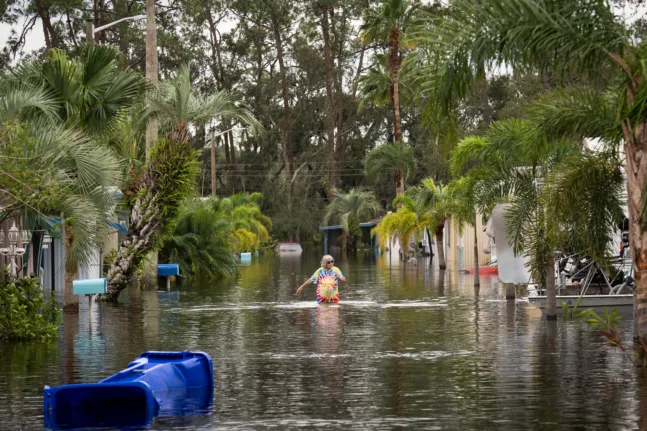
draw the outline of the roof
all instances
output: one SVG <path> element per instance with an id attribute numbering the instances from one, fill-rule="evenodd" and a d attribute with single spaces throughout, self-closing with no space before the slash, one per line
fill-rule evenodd
<path id="1" fill-rule="evenodd" d="M 45 222 L 45 223 L 50 229 L 54 228 L 57 224 L 61 224 L 65 222 L 65 220 L 57 216 L 45 216 L 41 215 L 41 220 Z M 128 227 L 120 223 L 111 221 L 106 218 L 105 220 L 106 224 L 110 226 L 115 229 L 119 230 L 123 232 L 128 232 Z"/>
<path id="2" fill-rule="evenodd" d="M 335 230 L 342 230 L 344 226 L 340 225 L 333 225 L 329 226 L 320 226 L 319 229 L 320 231 Z M 367 227 L 372 227 L 376 226 L 377 222 L 371 221 L 369 222 L 361 223 L 359 224 L 360 228 Z"/>

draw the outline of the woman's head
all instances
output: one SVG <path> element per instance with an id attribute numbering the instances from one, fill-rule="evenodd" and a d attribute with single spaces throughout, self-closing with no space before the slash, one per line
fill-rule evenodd
<path id="1" fill-rule="evenodd" d="M 321 261 L 321 266 L 324 268 L 332 268 L 334 264 L 334 258 L 330 255 L 324 255 Z"/>

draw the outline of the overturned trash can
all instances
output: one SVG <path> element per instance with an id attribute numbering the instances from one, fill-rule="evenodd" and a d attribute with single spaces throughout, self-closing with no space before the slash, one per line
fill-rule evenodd
<path id="1" fill-rule="evenodd" d="M 212 361 L 209 355 L 203 352 L 166 352 L 150 351 L 142 354 L 121 371 L 97 383 L 83 384 L 73 384 L 54 387 L 44 386 L 44 424 L 47 429 L 63 429 L 97 427 L 135 427 L 148 425 L 155 416 L 177 416 L 203 412 L 210 407 L 213 397 L 213 376 Z"/>

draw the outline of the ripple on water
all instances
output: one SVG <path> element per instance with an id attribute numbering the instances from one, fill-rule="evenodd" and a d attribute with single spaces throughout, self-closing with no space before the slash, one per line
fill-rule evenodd
<path id="1" fill-rule="evenodd" d="M 434 360 L 454 356 L 463 356 L 472 355 L 474 352 L 463 350 L 454 352 L 440 351 L 431 351 L 409 352 L 395 352 L 391 351 L 383 352 L 377 352 L 374 357 L 378 359 L 387 358 L 404 358 L 416 360 Z"/>
<path id="2" fill-rule="evenodd" d="M 196 313 L 218 311 L 236 311 L 247 310 L 270 309 L 309 309 L 321 307 L 327 307 L 338 308 L 342 307 L 381 308 L 404 307 L 448 307 L 447 300 L 431 301 L 395 301 L 380 303 L 373 301 L 349 300 L 336 303 L 331 303 L 321 304 L 315 301 L 305 301 L 285 303 L 264 303 L 251 305 L 221 306 L 197 306 L 185 308 L 176 308 L 165 310 L 172 312 L 191 312 Z"/>

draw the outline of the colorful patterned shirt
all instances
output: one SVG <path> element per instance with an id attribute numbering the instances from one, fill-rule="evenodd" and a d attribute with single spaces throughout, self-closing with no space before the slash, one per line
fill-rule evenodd
<path id="1" fill-rule="evenodd" d="M 310 278 L 312 282 L 317 284 L 317 302 L 339 302 L 339 297 L 338 288 L 339 278 L 344 276 L 336 266 L 331 269 L 327 269 L 322 267 L 317 270 Z"/>

